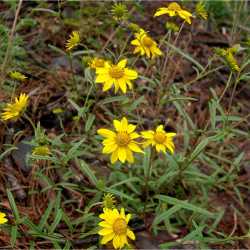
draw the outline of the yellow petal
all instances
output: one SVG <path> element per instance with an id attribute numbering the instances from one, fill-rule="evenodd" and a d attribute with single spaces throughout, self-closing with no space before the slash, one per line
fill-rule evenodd
<path id="1" fill-rule="evenodd" d="M 106 228 L 112 228 L 112 225 L 110 224 L 106 221 L 102 221 L 97 224 L 100 226 Z"/>
<path id="2" fill-rule="evenodd" d="M 166 153 L 166 149 L 164 145 L 162 144 L 156 144 L 156 151 L 158 152 L 162 151 L 162 152 Z"/>
<path id="3" fill-rule="evenodd" d="M 135 70 L 125 69 L 125 74 L 128 78 L 128 79 L 132 80 L 137 78 L 138 76 L 138 74 Z"/>
<path id="4" fill-rule="evenodd" d="M 98 129 L 97 132 L 98 134 L 104 137 L 109 138 L 113 138 L 117 135 L 112 131 L 107 129 Z"/>
<path id="5" fill-rule="evenodd" d="M 117 149 L 117 145 L 113 144 L 114 145 L 107 145 L 103 148 L 102 153 L 105 154 L 109 154 L 116 150 Z"/>
<path id="6" fill-rule="evenodd" d="M 131 240 L 135 240 L 135 236 L 132 230 L 128 229 L 127 230 L 127 235 Z"/>
<path id="7" fill-rule="evenodd" d="M 131 143 L 130 142 L 128 146 L 129 148 L 129 149 L 135 152 L 139 153 L 143 153 L 143 151 L 141 149 L 136 143 L 132 142 Z"/>
<path id="8" fill-rule="evenodd" d="M 128 223 L 129 222 L 131 218 L 131 214 L 127 214 L 126 217 L 126 222 Z"/>
<path id="9" fill-rule="evenodd" d="M 118 148 L 118 157 L 121 162 L 124 163 L 126 159 L 126 149 L 122 147 Z"/>
<path id="10" fill-rule="evenodd" d="M 121 122 L 117 120 L 113 120 L 113 124 L 117 132 L 122 131 L 122 129 Z"/>
<path id="11" fill-rule="evenodd" d="M 105 228 L 101 229 L 98 233 L 98 234 L 103 236 L 106 235 L 113 233 L 113 232 L 112 228 Z"/>
<path id="12" fill-rule="evenodd" d="M 153 139 L 154 135 L 154 131 L 150 130 L 148 131 L 142 131 L 141 134 L 143 138 L 148 139 Z"/>
<path id="13" fill-rule="evenodd" d="M 115 235 L 116 234 L 112 233 L 104 236 L 103 237 L 100 243 L 104 245 L 105 244 L 113 239 Z"/>
<path id="14" fill-rule="evenodd" d="M 161 8 L 159 8 L 154 15 L 154 17 L 159 16 L 165 14 L 169 13 L 168 12 L 168 9 L 163 7 Z"/>
<path id="15" fill-rule="evenodd" d="M 127 159 L 129 163 L 133 163 L 134 161 L 134 159 L 132 151 L 130 149 L 126 149 L 126 153 Z"/>
<path id="16" fill-rule="evenodd" d="M 126 68 L 125 67 L 127 63 L 127 59 L 124 59 L 120 61 L 118 61 L 120 62 L 116 65 L 122 68 Z"/>
<path id="17" fill-rule="evenodd" d="M 121 243 L 120 236 L 119 235 L 115 235 L 113 239 L 113 245 L 115 249 L 122 248 L 123 246 Z"/>
<path id="18" fill-rule="evenodd" d="M 118 150 L 116 150 L 112 153 L 111 158 L 111 163 L 114 164 L 118 159 Z"/>
<path id="19" fill-rule="evenodd" d="M 128 119 L 127 121 L 126 117 L 123 117 L 121 121 L 122 132 L 123 131 L 127 131 L 128 129 Z"/>

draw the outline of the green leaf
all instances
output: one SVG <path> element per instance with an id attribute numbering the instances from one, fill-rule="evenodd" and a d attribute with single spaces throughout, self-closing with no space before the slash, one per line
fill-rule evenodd
<path id="1" fill-rule="evenodd" d="M 19 223 L 20 219 L 19 211 L 18 210 L 13 196 L 10 190 L 8 189 L 6 190 L 9 202 L 13 213 L 15 218 L 16 222 Z"/>
<path id="2" fill-rule="evenodd" d="M 77 160 L 78 164 L 78 165 L 80 169 L 83 173 L 85 175 L 86 175 L 94 186 L 97 186 L 98 182 L 98 181 L 94 173 L 85 161 L 81 160 Z"/>
<path id="3" fill-rule="evenodd" d="M 88 118 L 85 124 L 85 132 L 88 132 L 92 126 L 95 119 L 95 115 L 91 114 L 89 114 Z"/>
<path id="4" fill-rule="evenodd" d="M 172 205 L 179 205 L 183 209 L 189 210 L 193 212 L 202 214 L 209 217 L 214 217 L 214 214 L 202 208 L 196 206 L 192 204 L 187 201 L 180 200 L 169 196 L 161 195 L 157 195 L 154 197 L 165 202 Z"/>

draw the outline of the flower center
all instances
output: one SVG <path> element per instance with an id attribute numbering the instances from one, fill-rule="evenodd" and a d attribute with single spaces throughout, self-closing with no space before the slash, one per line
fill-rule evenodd
<path id="1" fill-rule="evenodd" d="M 153 43 L 152 39 L 150 37 L 146 36 L 144 37 L 143 37 L 142 41 L 143 45 L 147 47 L 151 47 Z"/>
<path id="2" fill-rule="evenodd" d="M 110 68 L 109 73 L 112 78 L 118 79 L 122 77 L 123 77 L 124 73 L 124 70 L 117 66 L 114 66 Z"/>
<path id="3" fill-rule="evenodd" d="M 130 140 L 129 134 L 126 132 L 119 132 L 117 135 L 116 140 L 117 144 L 122 147 L 123 146 L 127 146 L 129 144 Z"/>
<path id="4" fill-rule="evenodd" d="M 113 229 L 114 233 L 119 235 L 121 234 L 125 234 L 127 231 L 127 224 L 125 220 L 120 218 L 116 219 L 113 225 Z"/>
<path id="5" fill-rule="evenodd" d="M 159 144 L 163 144 L 165 141 L 166 137 L 164 133 L 160 132 L 156 132 L 154 136 L 154 140 Z"/>

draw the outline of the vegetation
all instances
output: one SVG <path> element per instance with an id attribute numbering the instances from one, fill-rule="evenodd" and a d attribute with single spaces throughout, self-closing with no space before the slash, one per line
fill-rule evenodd
<path id="1" fill-rule="evenodd" d="M 236 1 L 203 1 L 199 2 L 133 1 L 126 2 L 86 1 L 19 1 L 0 1 L 0 69 L 0 124 L 0 193 L 0 246 L 6 249 L 109 249 L 172 249 L 176 248 L 213 249 L 250 248 L 249 220 L 250 204 L 249 196 L 250 126 L 249 103 L 250 91 L 249 78 L 250 51 L 249 22 L 249 2 L 244 0 Z"/>

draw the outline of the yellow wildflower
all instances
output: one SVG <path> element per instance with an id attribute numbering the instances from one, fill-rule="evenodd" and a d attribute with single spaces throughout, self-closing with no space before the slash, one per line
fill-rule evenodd
<path id="1" fill-rule="evenodd" d="M 21 81 L 25 81 L 27 78 L 25 75 L 17 71 L 11 71 L 9 74 L 10 78 L 12 78 L 14 80 Z"/>
<path id="2" fill-rule="evenodd" d="M 110 64 L 109 62 L 105 62 L 104 67 L 100 68 L 97 68 L 96 71 L 97 76 L 95 81 L 97 82 L 95 83 L 102 83 L 103 85 L 103 92 L 109 90 L 114 84 L 115 88 L 115 94 L 119 89 L 120 88 L 124 94 L 127 90 L 127 84 L 130 90 L 131 88 L 132 90 L 132 84 L 131 80 L 135 80 L 138 76 L 137 72 L 128 68 L 126 68 L 127 60 L 128 59 L 124 59 L 120 61 L 119 61 L 117 65 Z"/>
<path id="3" fill-rule="evenodd" d="M 146 54 L 146 56 L 150 58 L 152 56 L 153 59 L 155 56 L 159 56 L 163 54 L 162 53 L 161 50 L 157 47 L 157 43 L 142 29 L 139 29 L 141 30 L 137 33 L 135 33 L 135 39 L 130 43 L 135 46 L 137 47 L 134 49 L 134 53 L 139 53 L 142 55 Z"/>
<path id="4" fill-rule="evenodd" d="M 191 19 L 192 15 L 189 11 L 182 9 L 180 5 L 178 3 L 174 2 L 171 3 L 167 6 L 169 7 L 162 7 L 158 9 L 154 15 L 155 17 L 158 16 L 162 15 L 167 14 L 171 17 L 176 16 L 178 16 L 183 19 L 188 23 L 191 24 Z"/>
<path id="5" fill-rule="evenodd" d="M 50 155 L 51 152 L 50 151 L 48 147 L 49 146 L 39 146 L 35 147 L 32 151 L 32 155 L 42 156 L 46 156 Z"/>
<path id="6" fill-rule="evenodd" d="M 101 203 L 103 203 L 103 207 L 111 209 L 114 208 L 114 203 L 115 205 L 116 201 L 113 195 L 109 193 L 105 194 L 103 198 L 103 202 Z"/>
<path id="7" fill-rule="evenodd" d="M 25 110 L 26 107 L 28 102 L 28 95 L 24 94 L 21 93 L 18 100 L 18 98 L 15 98 L 15 102 L 13 103 L 8 103 L 6 107 L 3 109 L 4 111 L 1 116 L 3 120 L 7 120 L 11 119 L 15 120 L 21 116 Z"/>
<path id="8" fill-rule="evenodd" d="M 102 228 L 99 230 L 98 234 L 102 236 L 103 236 L 101 240 L 101 244 L 105 244 L 112 240 L 113 240 L 113 245 L 115 249 L 120 249 L 126 245 L 128 245 L 128 238 L 132 239 L 130 240 L 135 240 L 135 236 L 132 230 L 128 227 L 128 223 L 131 217 L 131 213 L 126 215 L 125 214 L 124 208 L 121 208 L 120 213 L 117 209 L 113 209 L 103 208 L 103 213 L 99 215 L 99 217 L 104 220 L 99 223 L 99 224 Z"/>
<path id="9" fill-rule="evenodd" d="M 93 69 L 101 68 L 104 67 L 105 61 L 104 59 L 95 57 L 96 58 L 91 59 L 89 63 L 89 67 Z"/>
<path id="10" fill-rule="evenodd" d="M 66 50 L 69 51 L 71 50 L 75 47 L 79 45 L 80 41 L 80 35 L 78 31 L 73 31 L 70 35 L 70 36 L 66 43 Z"/>
<path id="11" fill-rule="evenodd" d="M 106 138 L 103 142 L 104 147 L 102 152 L 105 154 L 111 154 L 111 164 L 115 163 L 118 159 L 123 163 L 127 160 L 130 164 L 134 162 L 133 152 L 143 153 L 143 152 L 136 141 L 134 140 L 140 137 L 138 133 L 134 132 L 136 128 L 136 126 L 128 123 L 127 119 L 124 116 L 121 121 L 115 120 L 113 122 L 116 132 L 106 129 L 100 129 L 96 132 L 100 135 Z"/>
<path id="12" fill-rule="evenodd" d="M 0 224 L 3 224 L 7 222 L 9 220 L 7 219 L 6 217 L 5 219 L 6 215 L 7 214 L 0 212 Z"/>
<path id="13" fill-rule="evenodd" d="M 205 7 L 205 4 L 201 2 L 198 2 L 195 7 L 195 11 L 197 15 L 198 16 L 199 16 L 204 19 L 207 20 L 208 16 L 208 14 Z"/>
<path id="14" fill-rule="evenodd" d="M 144 147 L 148 147 L 150 145 L 155 146 L 157 152 L 163 151 L 162 152 L 166 153 L 166 147 L 173 155 L 175 147 L 173 141 L 173 137 L 177 134 L 175 133 L 168 133 L 164 131 L 163 125 L 159 125 L 158 127 L 157 125 L 156 131 L 150 130 L 141 132 L 142 136 L 145 140 L 145 141 L 143 144 Z"/>

